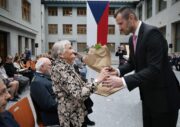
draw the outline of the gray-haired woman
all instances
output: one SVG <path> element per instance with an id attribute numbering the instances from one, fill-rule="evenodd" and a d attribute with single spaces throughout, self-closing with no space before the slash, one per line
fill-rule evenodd
<path id="1" fill-rule="evenodd" d="M 86 83 L 82 81 L 78 74 L 75 71 L 73 65 L 72 65 L 75 58 L 75 53 L 73 49 L 72 48 L 70 41 L 66 40 L 64 40 L 55 43 L 52 48 L 52 57 L 54 60 L 52 63 L 52 71 L 51 76 L 54 90 L 57 95 L 58 101 L 58 111 L 59 119 L 61 127 L 82 127 L 83 121 L 84 123 L 84 118 L 87 114 L 87 112 L 84 104 L 84 100 L 89 97 L 91 93 L 93 93 L 96 87 L 97 82 L 98 82 L 102 81 L 104 77 L 102 73 L 97 77 L 96 82 L 92 84 Z"/>

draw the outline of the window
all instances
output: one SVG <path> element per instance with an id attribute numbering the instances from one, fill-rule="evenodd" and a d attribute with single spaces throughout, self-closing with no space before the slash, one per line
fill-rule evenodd
<path id="1" fill-rule="evenodd" d="M 178 1 L 180 1 L 180 0 L 172 0 L 172 4 L 176 3 Z"/>
<path id="2" fill-rule="evenodd" d="M 7 58 L 8 48 L 7 47 L 8 45 L 9 33 L 3 32 L 5 31 L 0 31 L 0 55 L 3 60 L 5 60 L 6 56 Z"/>
<path id="3" fill-rule="evenodd" d="M 138 15 L 139 13 L 138 17 L 139 15 L 139 20 L 142 20 L 142 4 L 138 9 Z"/>
<path id="4" fill-rule="evenodd" d="M 77 34 L 86 34 L 86 25 L 78 24 L 77 27 Z"/>
<path id="5" fill-rule="evenodd" d="M 71 16 L 72 14 L 72 8 L 68 7 L 69 8 L 65 7 L 63 9 L 63 16 Z"/>
<path id="6" fill-rule="evenodd" d="M 32 55 L 35 55 L 35 40 L 33 39 L 31 39 L 31 46 L 32 50 L 31 48 L 32 51 Z"/>
<path id="7" fill-rule="evenodd" d="M 53 45 L 54 45 L 54 42 L 49 42 L 48 45 L 49 50 L 51 50 Z"/>
<path id="8" fill-rule="evenodd" d="M 49 34 L 57 34 L 58 32 L 58 25 L 56 24 L 48 24 L 48 30 Z"/>
<path id="9" fill-rule="evenodd" d="M 28 48 L 29 50 L 29 39 L 27 38 L 25 38 L 25 49 Z"/>
<path id="10" fill-rule="evenodd" d="M 175 52 L 180 52 L 180 22 L 179 22 L 175 24 Z"/>
<path id="11" fill-rule="evenodd" d="M 146 12 L 147 16 L 146 14 L 147 18 L 150 18 L 152 15 L 152 0 L 147 0 L 147 14 Z"/>
<path id="12" fill-rule="evenodd" d="M 165 26 L 160 28 L 159 29 L 165 38 L 166 38 L 166 27 Z"/>
<path id="13" fill-rule="evenodd" d="M 80 16 L 86 16 L 86 8 L 84 7 L 80 7 L 78 8 L 77 9 L 77 15 Z"/>
<path id="14" fill-rule="evenodd" d="M 163 0 L 158 0 L 158 10 L 157 11 L 159 12 L 166 8 L 167 6 L 167 1 Z"/>
<path id="15" fill-rule="evenodd" d="M 72 34 L 72 24 L 63 24 L 63 34 Z"/>
<path id="16" fill-rule="evenodd" d="M 110 51 L 111 52 L 115 52 L 115 43 L 113 42 L 109 42 L 108 41 L 107 46 Z"/>
<path id="17" fill-rule="evenodd" d="M 18 36 L 18 53 L 21 54 L 22 52 L 22 36 Z"/>
<path id="18" fill-rule="evenodd" d="M 115 8 L 109 8 L 109 15 L 112 16 L 113 16 L 115 12 Z"/>
<path id="19" fill-rule="evenodd" d="M 115 34 L 115 25 L 108 25 L 108 34 Z"/>
<path id="20" fill-rule="evenodd" d="M 77 43 L 77 51 L 80 52 L 85 52 L 87 48 L 87 44 L 84 42 L 81 42 Z"/>
<path id="21" fill-rule="evenodd" d="M 58 14 L 58 12 L 57 7 L 48 7 L 48 15 L 51 16 L 57 16 Z"/>
<path id="22" fill-rule="evenodd" d="M 7 0 L 0 0 L 0 8 L 7 9 Z"/>
<path id="23" fill-rule="evenodd" d="M 30 16 L 31 8 L 31 4 L 26 0 L 22 0 L 22 19 L 26 21 L 30 22 Z"/>

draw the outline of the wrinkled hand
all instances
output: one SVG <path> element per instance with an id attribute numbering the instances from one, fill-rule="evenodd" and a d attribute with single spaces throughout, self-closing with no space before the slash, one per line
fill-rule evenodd
<path id="1" fill-rule="evenodd" d="M 114 88 L 120 88 L 124 86 L 123 83 L 122 78 L 115 76 L 109 76 L 105 78 L 103 82 L 102 82 L 104 87 L 109 87 L 113 89 Z"/>
<path id="2" fill-rule="evenodd" d="M 100 83 L 105 80 L 105 79 L 109 77 L 109 74 L 104 71 L 101 71 L 97 77 L 96 79 L 98 83 Z"/>

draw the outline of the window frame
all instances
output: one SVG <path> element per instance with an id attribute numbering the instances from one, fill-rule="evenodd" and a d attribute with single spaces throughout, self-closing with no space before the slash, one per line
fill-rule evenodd
<path id="1" fill-rule="evenodd" d="M 22 0 L 22 18 L 24 21 L 31 22 L 31 3 L 26 0 Z"/>
<path id="2" fill-rule="evenodd" d="M 63 7 L 63 16 L 72 16 L 72 7 Z"/>
<path id="3" fill-rule="evenodd" d="M 52 35 L 57 34 L 58 34 L 58 24 L 48 24 L 48 34 Z"/>
<path id="4" fill-rule="evenodd" d="M 108 35 L 114 35 L 115 33 L 115 25 L 113 24 L 109 24 L 108 27 Z"/>
<path id="5" fill-rule="evenodd" d="M 84 7 L 78 7 L 77 10 L 77 16 L 86 16 L 87 15 L 86 8 Z"/>
<path id="6" fill-rule="evenodd" d="M 48 16 L 58 16 L 58 8 L 56 7 L 48 7 Z"/>
<path id="7" fill-rule="evenodd" d="M 72 29 L 72 24 L 63 24 L 63 35 L 72 35 L 73 30 Z M 67 28 L 66 29 L 66 27 L 67 27 Z"/>
<path id="8" fill-rule="evenodd" d="M 152 0 L 147 0 L 146 11 L 146 19 L 147 19 L 152 17 Z"/>
<path id="9" fill-rule="evenodd" d="M 86 34 L 87 33 L 87 29 L 86 24 L 77 24 L 77 34 Z"/>

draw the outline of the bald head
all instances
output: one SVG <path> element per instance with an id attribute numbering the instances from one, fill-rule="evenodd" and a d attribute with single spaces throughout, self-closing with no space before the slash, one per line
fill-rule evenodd
<path id="1" fill-rule="evenodd" d="M 40 57 L 42 58 L 39 58 L 37 62 L 35 68 L 36 66 L 36 71 L 38 71 L 44 74 L 49 74 L 51 69 L 51 63 L 50 59 L 49 59 L 45 57 Z"/>

